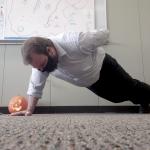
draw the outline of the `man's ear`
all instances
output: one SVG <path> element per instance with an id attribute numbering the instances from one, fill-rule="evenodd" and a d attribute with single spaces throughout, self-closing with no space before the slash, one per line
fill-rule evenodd
<path id="1" fill-rule="evenodd" d="M 50 51 L 50 47 L 47 47 L 46 50 L 48 54 Z"/>
<path id="2" fill-rule="evenodd" d="M 56 53 L 54 48 L 50 46 L 48 47 L 47 48 L 47 53 L 51 56 L 55 56 L 55 52 Z"/>
<path id="3" fill-rule="evenodd" d="M 50 47 L 47 47 L 47 53 L 50 55 L 52 55 L 52 47 L 48 46 Z"/>

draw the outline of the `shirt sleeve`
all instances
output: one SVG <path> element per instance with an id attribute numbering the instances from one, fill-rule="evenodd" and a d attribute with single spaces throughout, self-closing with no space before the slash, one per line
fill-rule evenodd
<path id="1" fill-rule="evenodd" d="M 37 98 L 41 98 L 42 97 L 43 89 L 45 85 L 47 77 L 48 77 L 49 73 L 45 72 L 42 72 L 36 69 L 37 68 L 32 68 L 32 73 L 30 78 L 29 85 L 27 92 L 27 94 L 33 96 Z"/>
<path id="2" fill-rule="evenodd" d="M 88 54 L 94 51 L 94 49 L 95 51 L 97 47 L 103 46 L 107 44 L 109 40 L 109 31 L 107 30 L 101 30 L 97 31 L 98 30 L 91 32 L 81 32 L 79 36 L 79 46 L 81 51 Z"/>

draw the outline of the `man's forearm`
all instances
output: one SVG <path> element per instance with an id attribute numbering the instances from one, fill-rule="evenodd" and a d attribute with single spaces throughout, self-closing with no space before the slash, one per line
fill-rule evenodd
<path id="1" fill-rule="evenodd" d="M 28 106 L 27 111 L 33 113 L 38 102 L 38 98 L 31 96 L 29 96 L 28 99 Z"/>

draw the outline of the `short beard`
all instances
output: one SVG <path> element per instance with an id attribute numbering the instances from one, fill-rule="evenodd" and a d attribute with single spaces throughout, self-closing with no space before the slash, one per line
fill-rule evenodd
<path id="1" fill-rule="evenodd" d="M 56 58 L 52 58 L 52 57 L 48 55 L 48 60 L 46 65 L 43 69 L 42 72 L 46 72 L 45 71 L 49 73 L 52 72 L 57 69 L 58 61 L 58 59 Z"/>

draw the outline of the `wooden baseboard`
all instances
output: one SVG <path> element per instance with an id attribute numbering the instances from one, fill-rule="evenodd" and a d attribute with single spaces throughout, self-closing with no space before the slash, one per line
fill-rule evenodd
<path id="1" fill-rule="evenodd" d="M 36 114 L 40 114 L 57 113 L 138 113 L 139 109 L 139 106 L 37 106 L 34 113 Z M 0 107 L 0 113 L 8 114 L 9 112 L 8 113 L 8 108 L 6 107 Z"/>

